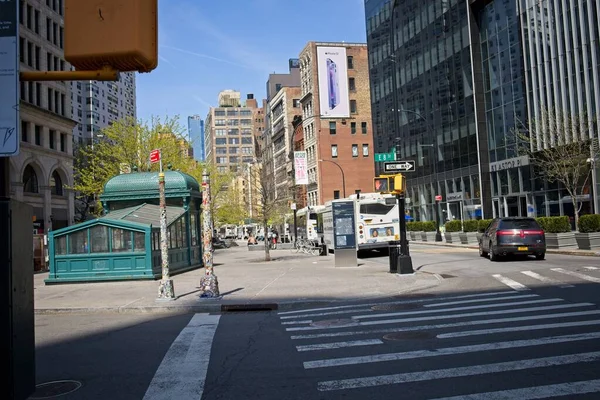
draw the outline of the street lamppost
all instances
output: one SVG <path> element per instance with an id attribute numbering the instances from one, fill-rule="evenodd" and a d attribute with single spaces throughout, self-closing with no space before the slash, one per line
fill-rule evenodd
<path id="1" fill-rule="evenodd" d="M 337 163 L 331 160 L 319 159 L 319 162 L 329 162 L 337 166 L 341 172 L 343 189 L 343 198 L 346 198 L 346 189 L 344 172 L 341 166 Z"/>

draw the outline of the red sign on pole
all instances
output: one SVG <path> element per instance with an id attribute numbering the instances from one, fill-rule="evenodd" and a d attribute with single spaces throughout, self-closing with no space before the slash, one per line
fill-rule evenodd
<path id="1" fill-rule="evenodd" d="M 161 158 L 161 154 L 159 149 L 155 149 L 150 152 L 150 156 L 149 158 L 151 163 L 155 163 L 160 162 Z"/>
<path id="2" fill-rule="evenodd" d="M 442 196 L 440 195 L 436 195 L 435 197 L 435 201 L 442 201 Z"/>

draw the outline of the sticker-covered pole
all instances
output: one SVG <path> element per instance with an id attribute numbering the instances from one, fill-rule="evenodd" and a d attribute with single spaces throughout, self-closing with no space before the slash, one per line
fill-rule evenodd
<path id="1" fill-rule="evenodd" d="M 204 170 L 202 180 L 202 205 L 203 227 L 203 261 L 205 269 L 205 273 L 200 282 L 200 286 L 202 293 L 200 297 L 207 298 L 211 298 L 220 297 L 217 275 L 214 274 L 213 267 L 213 247 L 212 243 L 213 231 L 211 211 L 210 180 L 208 172 Z"/>
<path id="2" fill-rule="evenodd" d="M 165 175 L 162 166 L 162 157 L 160 157 L 160 170 L 158 178 L 159 188 L 159 199 L 160 221 L 160 246 L 161 254 L 162 278 L 159 285 L 158 296 L 158 300 L 162 301 L 175 300 L 174 287 L 173 281 L 170 278 L 168 254 L 167 231 L 166 197 L 165 194 Z"/>

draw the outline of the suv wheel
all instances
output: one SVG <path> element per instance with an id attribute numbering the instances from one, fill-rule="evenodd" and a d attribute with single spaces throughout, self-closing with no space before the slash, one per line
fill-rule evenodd
<path id="1" fill-rule="evenodd" d="M 489 248 L 489 257 L 490 261 L 498 261 L 498 257 L 499 258 L 495 251 L 494 245 L 490 241 Z"/>
<path id="2" fill-rule="evenodd" d="M 483 258 L 487 257 L 488 254 L 483 250 L 483 245 L 481 241 L 479 244 L 479 253 L 480 257 L 485 257 Z"/>
<path id="3" fill-rule="evenodd" d="M 535 255 L 536 260 L 544 260 L 545 258 L 545 253 L 540 253 Z"/>

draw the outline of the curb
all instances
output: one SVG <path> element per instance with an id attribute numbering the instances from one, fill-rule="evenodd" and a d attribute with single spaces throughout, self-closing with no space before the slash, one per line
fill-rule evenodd
<path id="1" fill-rule="evenodd" d="M 583 250 L 571 250 L 551 249 L 547 249 L 546 252 L 550 254 L 557 254 L 579 256 L 600 257 L 600 252 Z M 430 246 L 449 247 L 471 249 L 478 250 L 478 246 L 472 245 L 462 245 L 449 243 L 439 242 L 426 242 L 412 241 L 411 243 Z"/>
<path id="2" fill-rule="evenodd" d="M 314 300 L 286 301 L 270 301 L 224 302 L 215 299 L 216 303 L 208 304 L 196 304 L 167 306 L 163 305 L 151 306 L 127 307 L 123 306 L 115 307 L 76 307 L 70 308 L 66 307 L 58 308 L 35 309 L 33 314 L 38 315 L 81 314 L 173 314 L 196 313 L 214 313 L 243 312 L 245 308 L 251 308 L 247 312 L 256 311 L 285 311 L 341 303 L 345 304 L 355 302 L 376 301 L 431 288 L 438 286 L 443 279 L 436 277 L 437 281 L 420 285 L 416 285 L 397 292 L 378 296 L 347 300 L 332 299 Z M 201 301 L 211 301 L 213 300 L 207 299 Z M 264 310 L 258 310 L 258 308 L 264 308 Z"/>

